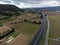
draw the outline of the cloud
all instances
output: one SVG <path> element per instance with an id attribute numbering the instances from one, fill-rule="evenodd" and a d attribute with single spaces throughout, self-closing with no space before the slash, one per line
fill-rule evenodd
<path id="1" fill-rule="evenodd" d="M 20 1 L 14 0 L 0 0 L 0 4 L 10 4 L 15 5 L 20 8 L 28 8 L 33 7 L 31 8 L 36 7 L 34 8 L 39 7 L 45 7 L 56 6 L 60 6 L 60 1 L 58 0 L 52 0 L 54 1 L 50 0 L 29 0 L 31 1 L 25 0 L 18 0 Z"/>
<path id="2" fill-rule="evenodd" d="M 39 3 L 32 3 L 34 4 L 30 3 L 25 3 L 21 2 L 19 7 L 24 8 L 35 7 L 45 7 L 56 6 L 60 6 L 60 2 L 56 1 L 42 1 Z"/>
<path id="3" fill-rule="evenodd" d="M 50 6 L 59 6 L 60 4 L 60 2 L 56 1 L 44 1 L 39 4 L 43 7 Z"/>
<path id="4" fill-rule="evenodd" d="M 12 0 L 0 0 L 0 4 L 13 4 Z"/>

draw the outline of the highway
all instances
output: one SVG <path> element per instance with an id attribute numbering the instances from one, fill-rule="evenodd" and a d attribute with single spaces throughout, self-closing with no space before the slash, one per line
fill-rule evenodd
<path id="1" fill-rule="evenodd" d="M 47 17 L 48 25 L 46 35 L 44 43 L 44 45 L 48 45 L 48 40 L 49 36 L 50 26 L 50 22 L 48 18 L 48 15 Z"/>
<path id="2" fill-rule="evenodd" d="M 47 19 L 45 15 L 41 12 L 40 14 L 43 16 L 42 22 L 39 29 L 34 36 L 32 40 L 29 44 L 30 45 L 40 45 L 40 43 L 42 39 L 44 32 L 46 29 L 46 25 Z"/>

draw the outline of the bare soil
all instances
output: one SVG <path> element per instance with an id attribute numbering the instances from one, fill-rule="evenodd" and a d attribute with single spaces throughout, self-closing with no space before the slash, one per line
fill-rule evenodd
<path id="1" fill-rule="evenodd" d="M 1 27 L 0 28 L 0 33 L 1 33 L 8 30 L 8 27 L 4 26 L 3 26 Z"/>
<path id="2" fill-rule="evenodd" d="M 30 36 L 23 34 L 21 34 L 15 38 L 11 43 L 11 45 L 27 45 L 27 44 L 29 37 Z"/>

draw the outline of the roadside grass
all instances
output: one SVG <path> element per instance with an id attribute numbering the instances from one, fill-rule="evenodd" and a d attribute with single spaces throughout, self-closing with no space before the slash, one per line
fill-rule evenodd
<path id="1" fill-rule="evenodd" d="M 60 15 L 49 15 L 50 23 L 50 29 L 49 38 L 56 38 L 60 37 Z"/>
<path id="2" fill-rule="evenodd" d="M 26 33 L 31 34 L 33 34 L 39 29 L 40 25 L 39 24 L 35 24 L 26 22 L 22 22 L 24 23 L 16 24 L 12 27 L 17 31 Z"/>

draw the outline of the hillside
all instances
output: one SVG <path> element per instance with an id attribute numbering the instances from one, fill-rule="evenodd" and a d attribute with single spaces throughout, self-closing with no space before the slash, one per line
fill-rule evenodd
<path id="1" fill-rule="evenodd" d="M 0 4 L 0 11 L 23 11 L 23 10 L 14 5 L 4 4 Z"/>

